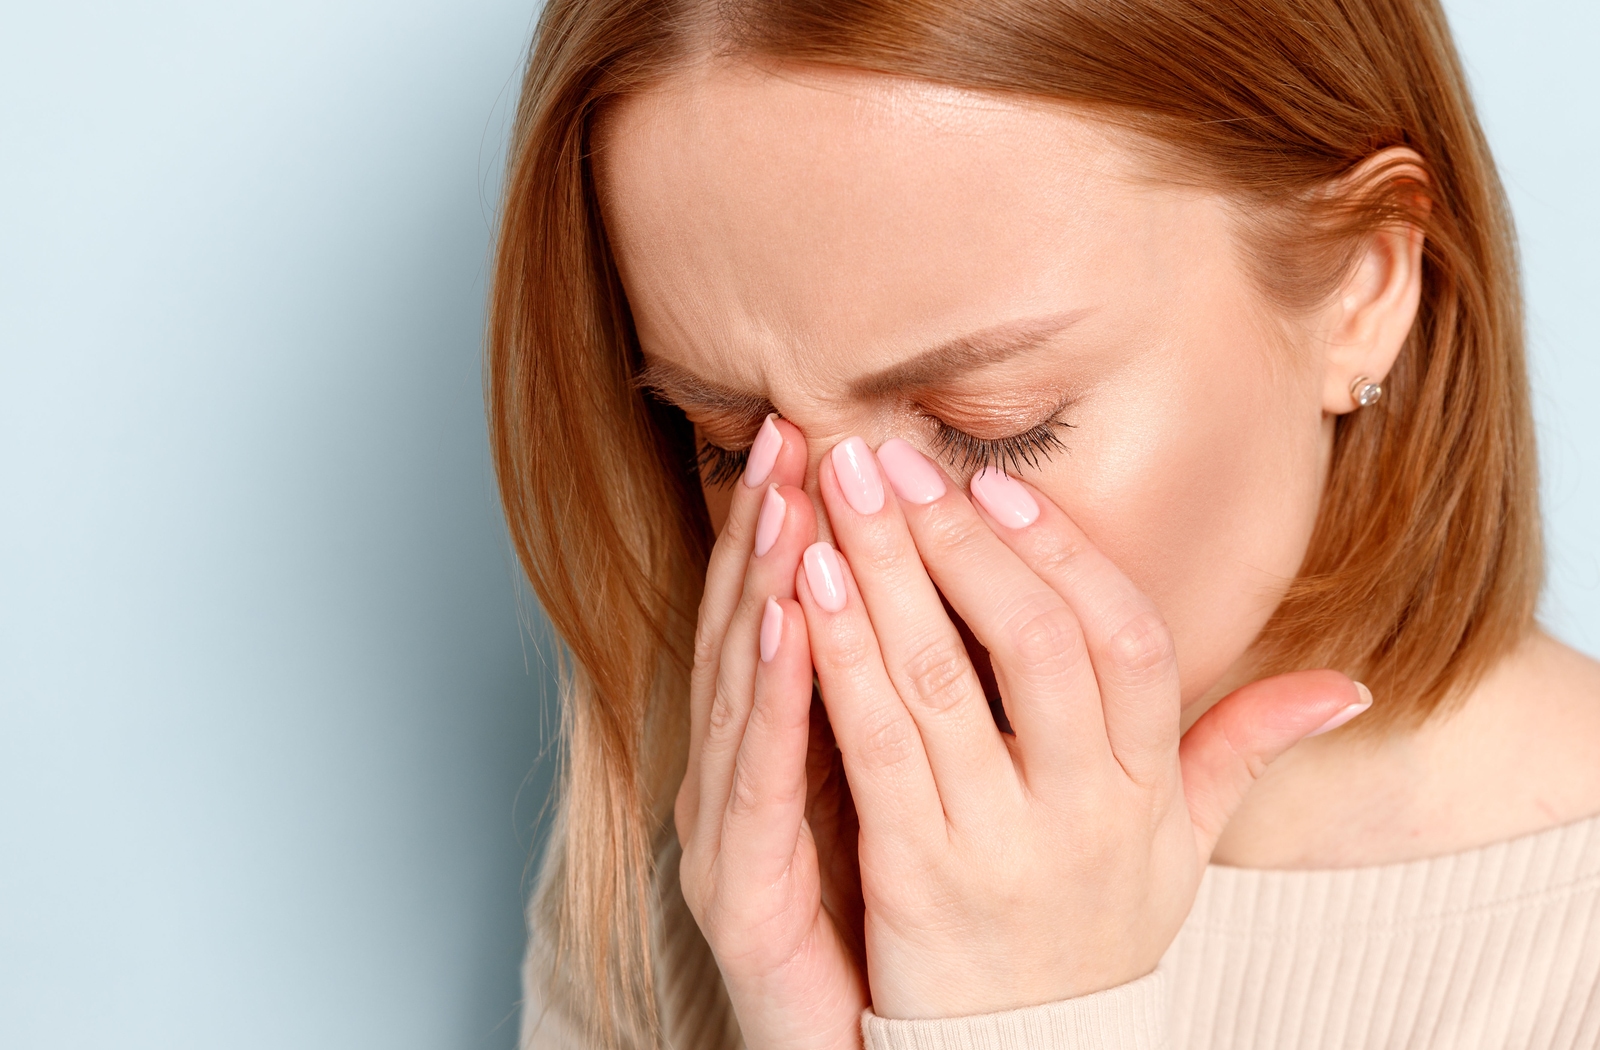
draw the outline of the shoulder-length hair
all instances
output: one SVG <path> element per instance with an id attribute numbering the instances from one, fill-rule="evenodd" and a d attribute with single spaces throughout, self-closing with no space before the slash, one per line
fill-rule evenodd
<path id="1" fill-rule="evenodd" d="M 1290 307 L 1332 293 L 1365 233 L 1406 222 L 1426 235 L 1421 309 L 1378 405 L 1338 419 L 1332 467 L 1313 537 L 1297 578 L 1254 646 L 1263 670 L 1332 666 L 1365 680 L 1381 700 L 1356 733 L 1418 723 L 1453 700 L 1530 629 L 1542 573 L 1535 459 L 1513 232 L 1506 203 L 1438 0 L 549 0 L 537 29 L 510 150 L 488 323 L 487 396 L 493 454 L 513 546 L 564 648 L 562 806 L 541 897 L 574 1007 L 596 1043 L 649 1045 L 662 1039 L 652 954 L 653 849 L 665 839 L 687 736 L 686 673 L 710 532 L 695 473 L 691 432 L 680 413 L 643 396 L 633 381 L 640 354 L 597 207 L 589 147 L 594 118 L 609 102 L 647 87 L 707 51 L 901 76 L 1078 106 L 1130 129 L 1241 205 L 1241 236 L 1267 295 Z M 1426 182 L 1389 179 L 1354 199 L 1324 192 L 1365 159 L 1390 146 L 1407 146 L 1423 159 Z"/>

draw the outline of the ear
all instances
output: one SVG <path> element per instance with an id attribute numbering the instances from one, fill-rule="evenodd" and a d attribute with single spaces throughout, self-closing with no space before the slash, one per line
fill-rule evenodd
<path id="1" fill-rule="evenodd" d="M 1382 385 L 1398 356 L 1413 325 L 1421 298 L 1423 233 L 1416 225 L 1398 222 L 1368 235 L 1343 283 L 1325 308 L 1321 322 L 1326 359 L 1322 409 L 1329 414 L 1345 414 L 1359 407 L 1350 386 L 1359 376 Z M 1344 180 L 1346 191 L 1363 196 L 1380 192 L 1384 183 L 1404 182 L 1415 186 L 1413 205 L 1426 213 L 1428 180 L 1421 157 L 1408 148 L 1392 148 L 1372 156 Z"/>

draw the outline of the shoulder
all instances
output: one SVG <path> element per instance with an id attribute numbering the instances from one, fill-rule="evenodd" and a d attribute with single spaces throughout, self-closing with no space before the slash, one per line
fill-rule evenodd
<path id="1" fill-rule="evenodd" d="M 1480 786 L 1484 797 L 1472 800 L 1485 807 L 1484 815 L 1495 825 L 1492 838 L 1508 838 L 1600 814 L 1600 662 L 1540 631 L 1493 670 L 1473 693 L 1464 709 L 1442 727 L 1439 743 L 1445 749 L 1461 746 L 1451 765 Z"/>
<path id="2" fill-rule="evenodd" d="M 1212 861 L 1226 866 L 1275 869 L 1344 868 L 1394 864 L 1458 853 L 1541 832 L 1600 814 L 1600 662 L 1538 632 L 1497 664 L 1460 702 L 1415 730 L 1397 731 L 1375 739 L 1333 734 L 1302 742 L 1273 764 L 1253 789 L 1220 838 Z"/>

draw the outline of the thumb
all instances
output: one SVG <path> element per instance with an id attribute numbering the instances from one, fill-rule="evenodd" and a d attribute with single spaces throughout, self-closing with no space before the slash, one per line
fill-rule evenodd
<path id="1" fill-rule="evenodd" d="M 1300 740 L 1335 727 L 1367 710 L 1373 699 L 1366 687 L 1331 669 L 1295 672 L 1257 681 L 1228 694 L 1203 715 L 1181 738 L 1179 754 L 1183 783 L 1202 863 L 1207 862 L 1223 829 L 1267 766 Z"/>

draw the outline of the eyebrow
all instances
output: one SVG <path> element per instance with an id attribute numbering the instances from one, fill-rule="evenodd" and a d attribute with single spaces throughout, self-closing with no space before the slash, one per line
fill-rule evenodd
<path id="1" fill-rule="evenodd" d="M 885 369 L 854 380 L 850 385 L 851 396 L 864 399 L 881 397 L 900 390 L 931 386 L 1036 349 L 1090 313 L 1082 309 L 1020 321 L 1011 321 L 950 339 Z M 646 366 L 635 379 L 635 386 L 657 393 L 676 404 L 708 411 L 758 419 L 775 410 L 767 398 L 723 387 L 669 361 L 648 358 Z"/>
<path id="2" fill-rule="evenodd" d="M 646 367 L 634 378 L 634 386 L 654 393 L 679 406 L 691 406 L 706 411 L 761 419 L 775 410 L 768 399 L 717 385 L 680 366 L 668 361 L 647 359 Z"/>
<path id="3" fill-rule="evenodd" d="M 965 373 L 1035 350 L 1088 314 L 1087 308 L 1021 321 L 1013 321 L 959 336 L 930 348 L 905 361 L 853 381 L 850 387 L 852 395 L 865 399 L 880 397 L 899 390 L 930 386 L 956 378 Z"/>

